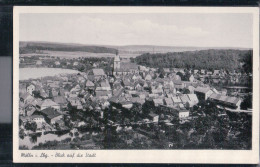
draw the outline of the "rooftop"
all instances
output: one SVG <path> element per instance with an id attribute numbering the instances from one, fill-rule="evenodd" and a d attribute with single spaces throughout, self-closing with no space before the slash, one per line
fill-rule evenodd
<path id="1" fill-rule="evenodd" d="M 50 107 L 48 108 L 47 108 L 41 111 L 40 112 L 47 116 L 50 120 L 51 119 L 61 115 L 61 114 L 57 112 L 57 111 Z"/>

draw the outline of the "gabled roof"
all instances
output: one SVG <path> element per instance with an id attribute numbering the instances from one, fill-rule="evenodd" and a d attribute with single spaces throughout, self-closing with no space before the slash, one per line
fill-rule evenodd
<path id="1" fill-rule="evenodd" d="M 101 87 L 109 87 L 110 89 L 110 85 L 108 81 L 106 80 L 107 81 L 102 81 L 101 83 Z"/>
<path id="2" fill-rule="evenodd" d="M 177 96 L 173 96 L 175 97 L 172 97 L 173 102 L 176 103 L 181 103 L 181 99 Z"/>
<path id="3" fill-rule="evenodd" d="M 184 95 L 180 97 L 183 103 L 189 102 L 190 100 L 188 96 L 186 95 L 188 94 L 184 94 Z"/>
<path id="4" fill-rule="evenodd" d="M 92 81 L 88 80 L 87 79 L 86 86 L 87 87 L 94 87 L 95 85 Z"/>
<path id="5" fill-rule="evenodd" d="M 37 105 L 41 107 L 44 106 L 51 106 L 49 107 L 53 106 L 57 106 L 59 105 L 50 99 L 46 99 L 44 100 L 39 102 Z"/>
<path id="6" fill-rule="evenodd" d="M 92 69 L 93 73 L 93 75 L 97 76 L 104 75 L 105 75 L 104 70 L 102 69 Z"/>
<path id="7" fill-rule="evenodd" d="M 33 96 L 32 96 L 28 93 L 26 93 L 21 96 L 22 99 L 33 98 Z"/>
<path id="8" fill-rule="evenodd" d="M 221 95 L 219 94 L 214 93 L 209 97 L 212 99 L 224 102 L 232 103 L 233 104 L 237 104 L 237 102 L 241 99 L 234 97 Z"/>
<path id="9" fill-rule="evenodd" d="M 153 99 L 153 102 L 159 104 L 163 104 L 163 100 L 161 99 Z"/>
<path id="10" fill-rule="evenodd" d="M 54 102 L 59 103 L 57 104 L 62 104 L 67 103 L 66 98 L 62 96 L 57 96 L 53 98 Z"/>
<path id="11" fill-rule="evenodd" d="M 165 98 L 165 101 L 166 105 L 172 105 L 173 103 L 173 102 L 172 98 Z"/>
<path id="12" fill-rule="evenodd" d="M 31 119 L 38 118 L 45 118 L 41 115 L 33 115 L 32 114 Z"/>
<path id="13" fill-rule="evenodd" d="M 202 93 L 204 93 L 204 94 L 208 92 L 209 90 L 210 92 L 210 88 L 208 87 L 197 87 L 197 89 L 196 87 L 194 91 Z"/>
<path id="14" fill-rule="evenodd" d="M 189 96 L 190 101 L 196 102 L 194 101 L 198 102 L 198 99 L 196 94 L 187 94 L 188 98 Z"/>
<path id="15" fill-rule="evenodd" d="M 45 115 L 50 119 L 54 118 L 61 115 L 61 114 L 57 112 L 57 111 L 50 107 L 48 108 L 47 108 L 41 111 L 40 112 Z"/>

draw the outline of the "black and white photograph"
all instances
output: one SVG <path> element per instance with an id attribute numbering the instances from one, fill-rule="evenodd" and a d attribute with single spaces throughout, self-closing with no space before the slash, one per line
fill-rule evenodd
<path id="1" fill-rule="evenodd" d="M 220 12 L 215 8 L 212 13 L 204 8 L 193 11 L 170 8 L 116 8 L 96 7 L 97 11 L 89 8 L 85 9 L 59 12 L 62 7 L 57 10 L 51 8 L 45 12 L 36 8 L 31 12 L 28 7 L 15 15 L 14 34 L 14 87 L 18 89 L 14 93 L 14 133 L 16 144 L 13 148 L 19 152 L 38 151 L 55 151 L 48 156 L 63 157 L 62 153 L 55 153 L 56 150 L 66 151 L 86 151 L 101 150 L 110 152 L 123 151 L 172 151 L 178 154 L 177 150 L 208 151 L 219 151 L 254 152 L 254 146 L 258 146 L 258 130 L 259 119 L 258 102 L 258 78 L 258 49 L 259 23 L 255 23 L 259 16 L 257 8 L 249 8 Z M 254 161 L 253 157 L 245 160 Z M 22 153 L 19 157 L 27 156 Z M 193 156 L 200 153 L 196 152 Z"/>

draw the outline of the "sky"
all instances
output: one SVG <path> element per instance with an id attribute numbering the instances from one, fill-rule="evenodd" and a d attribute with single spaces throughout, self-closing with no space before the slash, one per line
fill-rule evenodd
<path id="1" fill-rule="evenodd" d="M 253 44 L 253 19 L 252 14 L 223 13 L 221 14 L 188 14 L 166 13 L 126 14 L 128 13 L 118 14 L 105 13 L 93 14 L 95 13 L 79 14 L 33 14 L 21 14 L 20 17 L 19 29 L 20 41 L 43 41 L 69 43 L 108 45 L 149 45 L 172 46 L 187 46 L 210 47 L 237 47 L 252 48 Z"/>

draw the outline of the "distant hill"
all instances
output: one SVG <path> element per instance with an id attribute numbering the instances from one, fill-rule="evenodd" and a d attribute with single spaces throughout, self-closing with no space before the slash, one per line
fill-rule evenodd
<path id="1" fill-rule="evenodd" d="M 125 55 L 151 53 L 161 53 L 174 52 L 195 51 L 211 49 L 225 49 L 246 50 L 250 50 L 247 48 L 236 48 L 204 47 L 193 47 L 171 46 L 167 46 L 145 45 L 127 45 L 123 46 L 107 45 L 88 45 L 82 44 L 68 43 L 46 42 L 20 42 L 20 52 L 21 54 L 28 53 L 34 53 L 48 50 L 49 51 L 57 51 L 78 52 L 100 53 L 108 53 L 115 54 L 118 49 L 119 53 L 120 54 Z"/>
<path id="2" fill-rule="evenodd" d="M 60 51 L 77 52 L 81 52 L 100 53 L 111 53 L 115 54 L 117 51 L 117 50 L 113 48 L 109 48 L 101 46 L 93 46 L 89 45 L 73 44 L 56 43 L 46 42 L 20 42 L 19 45 L 20 45 L 19 52 L 21 54 L 31 53 L 35 53 L 43 51 Z"/>
<path id="3" fill-rule="evenodd" d="M 236 70 L 244 72 L 252 72 L 252 60 L 253 50 L 245 50 L 223 49 L 208 49 L 210 50 L 191 51 L 179 52 L 159 53 L 153 54 L 147 53 L 137 57 L 131 60 L 139 64 L 151 67 L 164 68 L 176 68 L 197 69 L 208 69 L 206 70 L 222 69 L 230 71 L 232 70 Z"/>
<path id="4" fill-rule="evenodd" d="M 109 47 L 118 49 L 119 51 L 119 53 L 137 53 L 141 54 L 146 53 L 159 53 L 176 52 L 193 51 L 205 50 L 212 49 L 228 49 L 245 50 L 249 50 L 249 48 L 237 48 L 231 47 L 227 48 L 221 47 L 192 47 L 172 46 L 164 46 L 146 45 L 127 45 L 125 46 L 119 46 L 117 47 L 113 46 L 109 46 Z"/>

